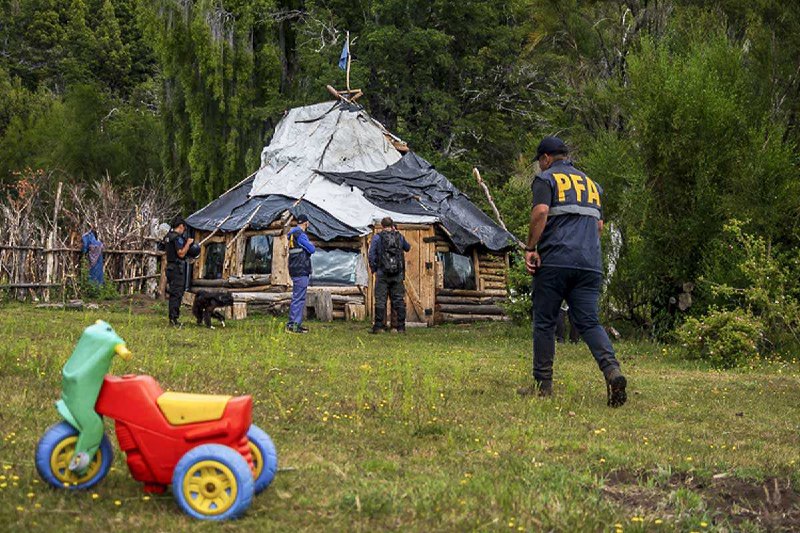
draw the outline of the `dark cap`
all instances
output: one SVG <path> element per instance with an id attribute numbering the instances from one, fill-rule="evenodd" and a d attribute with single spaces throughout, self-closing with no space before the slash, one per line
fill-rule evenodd
<path id="1" fill-rule="evenodd" d="M 537 148 L 536 158 L 537 160 L 542 156 L 546 154 L 550 155 L 563 154 L 567 154 L 569 151 L 567 146 L 559 137 L 549 136 L 542 139 Z"/>
<path id="2" fill-rule="evenodd" d="M 393 222 L 392 218 L 387 216 L 388 217 L 384 217 L 381 221 L 381 226 L 384 228 L 389 228 L 394 226 L 394 222 Z"/>
<path id="3" fill-rule="evenodd" d="M 296 220 L 298 224 L 301 224 L 309 221 L 308 216 L 305 214 L 300 214 L 296 216 Z"/>
<path id="4" fill-rule="evenodd" d="M 176 228 L 181 225 L 186 225 L 186 223 L 182 216 L 176 216 L 172 221 L 171 226 L 173 229 Z"/>

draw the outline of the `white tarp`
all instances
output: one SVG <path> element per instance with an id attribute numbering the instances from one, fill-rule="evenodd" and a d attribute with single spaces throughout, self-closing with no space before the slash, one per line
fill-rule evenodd
<path id="1" fill-rule="evenodd" d="M 338 172 L 358 171 L 371 172 L 384 169 L 403 157 L 386 138 L 383 130 L 363 111 L 350 109 L 336 102 L 326 102 L 290 110 L 278 125 L 272 140 L 262 152 L 260 169 L 256 175 L 249 196 L 264 196 L 274 194 L 305 200 L 328 212 L 341 222 L 366 233 L 374 222 L 388 215 L 399 223 L 432 223 L 438 221 L 437 217 L 404 214 L 381 209 L 365 199 L 360 189 L 346 185 L 338 185 L 316 173 L 315 170 Z"/>

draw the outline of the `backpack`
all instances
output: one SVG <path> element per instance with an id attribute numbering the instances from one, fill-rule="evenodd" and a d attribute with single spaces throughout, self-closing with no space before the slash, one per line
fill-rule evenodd
<path id="1" fill-rule="evenodd" d="M 403 270 L 404 264 L 404 258 L 402 244 L 402 235 L 397 231 L 382 231 L 380 236 L 382 247 L 382 252 L 379 261 L 381 270 L 388 274 L 398 274 Z"/>

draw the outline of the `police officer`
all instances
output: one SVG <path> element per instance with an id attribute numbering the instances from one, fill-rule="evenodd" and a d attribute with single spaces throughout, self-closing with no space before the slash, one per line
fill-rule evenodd
<path id="1" fill-rule="evenodd" d="M 626 402 L 626 380 L 621 371 L 608 335 L 600 323 L 598 309 L 603 270 L 600 237 L 603 228 L 602 189 L 597 183 L 575 168 L 569 159 L 567 145 L 558 137 L 545 137 L 538 146 L 536 155 L 541 170 L 532 183 L 533 201 L 525 258 L 527 271 L 534 275 L 534 288 L 533 385 L 517 390 L 520 395 L 550 396 L 552 392 L 552 370 L 555 351 L 555 331 L 562 301 L 567 300 L 571 322 L 590 349 L 605 378 L 608 405 L 616 408 Z"/>
<path id="2" fill-rule="evenodd" d="M 297 225 L 289 231 L 289 271 L 293 284 L 292 298 L 289 311 L 289 320 L 286 326 L 286 331 L 294 333 L 307 333 L 308 329 L 302 325 L 303 315 L 310 276 L 312 272 L 311 255 L 315 252 L 315 248 L 306 235 L 309 225 L 308 217 L 303 213 L 296 217 Z"/>
<path id="3" fill-rule="evenodd" d="M 171 326 L 181 327 L 179 320 L 181 302 L 185 291 L 185 282 L 186 262 L 185 258 L 194 239 L 185 237 L 186 223 L 182 218 L 178 217 L 172 222 L 172 228 L 166 237 L 166 248 L 167 266 L 166 275 L 168 282 L 169 306 L 169 321 Z"/>

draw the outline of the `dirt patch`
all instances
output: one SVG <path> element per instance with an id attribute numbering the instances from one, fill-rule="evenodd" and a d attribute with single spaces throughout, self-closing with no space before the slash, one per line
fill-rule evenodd
<path id="1" fill-rule="evenodd" d="M 794 489 L 788 479 L 770 478 L 759 484 L 723 475 L 707 480 L 698 479 L 688 473 L 673 474 L 667 477 L 651 472 L 615 471 L 608 476 L 602 491 L 606 497 L 631 510 L 640 510 L 666 517 L 679 515 L 682 511 L 676 493 L 681 489 L 687 489 L 701 497 L 707 511 L 716 517 L 735 526 L 745 521 L 756 523 L 769 531 L 800 531 L 800 492 Z"/>

